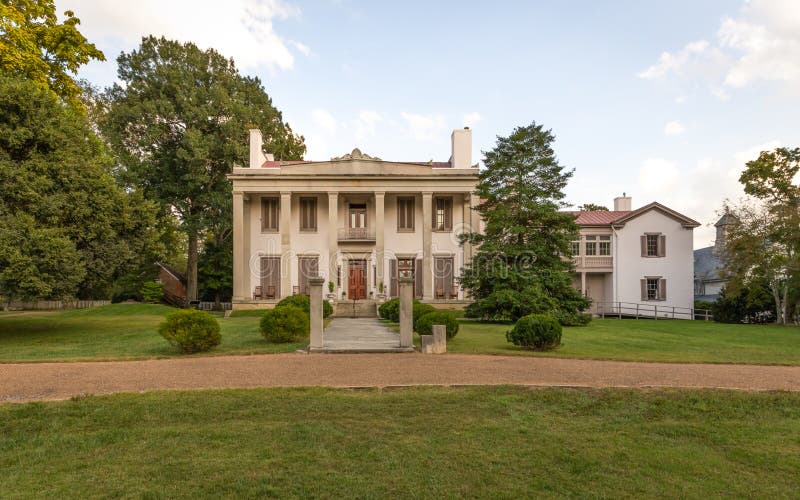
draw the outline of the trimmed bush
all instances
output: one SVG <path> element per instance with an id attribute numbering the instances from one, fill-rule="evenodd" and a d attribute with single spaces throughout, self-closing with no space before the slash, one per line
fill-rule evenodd
<path id="1" fill-rule="evenodd" d="M 418 301 L 414 301 L 412 310 L 413 314 L 412 321 L 414 330 L 417 331 L 417 322 L 420 318 L 429 313 L 437 311 L 432 305 L 422 303 Z"/>
<path id="2" fill-rule="evenodd" d="M 562 326 L 587 326 L 592 320 L 592 315 L 588 313 L 584 313 L 576 312 L 578 313 L 562 312 L 555 313 L 555 317 Z"/>
<path id="3" fill-rule="evenodd" d="M 142 296 L 143 300 L 148 303 L 158 303 L 162 300 L 164 293 L 163 284 L 152 281 L 149 281 L 144 283 L 139 291 Z"/>
<path id="4" fill-rule="evenodd" d="M 524 316 L 517 321 L 512 329 L 507 332 L 506 337 L 508 341 L 518 346 L 528 349 L 542 351 L 552 350 L 561 344 L 562 331 L 562 327 L 557 320 L 548 315 L 531 314 L 531 315 Z"/>
<path id="5" fill-rule="evenodd" d="M 378 310 L 380 317 L 387 320 L 395 323 L 399 323 L 399 298 L 394 298 L 385 302 L 379 306 Z"/>
<path id="6" fill-rule="evenodd" d="M 432 325 L 445 325 L 446 329 L 446 336 L 448 340 L 453 338 L 458 333 L 459 325 L 456 315 L 450 311 L 434 311 L 423 315 L 416 323 L 416 330 L 419 335 L 425 335 L 432 334 Z"/>
<path id="7" fill-rule="evenodd" d="M 190 309 L 176 311 L 167 315 L 165 321 L 159 325 L 159 334 L 167 340 L 170 344 L 179 347 L 183 353 L 191 353 L 207 351 L 221 343 L 220 327 L 215 317 L 208 312 Z"/>
<path id="8" fill-rule="evenodd" d="M 309 314 L 310 310 L 310 298 L 305 295 L 292 295 L 281 300 L 277 303 L 276 308 L 287 306 L 292 306 L 297 307 Z M 333 314 L 333 307 L 328 300 L 324 299 L 323 302 L 323 318 L 326 318 Z"/>
<path id="9" fill-rule="evenodd" d="M 308 313 L 302 309 L 293 305 L 283 305 L 266 311 L 262 317 L 260 323 L 260 331 L 266 340 L 273 343 L 299 342 L 306 338 L 309 334 L 310 327 Z"/>

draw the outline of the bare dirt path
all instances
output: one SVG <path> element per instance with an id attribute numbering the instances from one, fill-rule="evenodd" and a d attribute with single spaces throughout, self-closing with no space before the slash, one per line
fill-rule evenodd
<path id="1" fill-rule="evenodd" d="M 294 386 L 375 387 L 414 385 L 484 385 L 507 384 L 541 386 L 627 387 L 694 387 L 800 391 L 800 366 L 778 366 L 652 363 L 454 354 L 435 356 L 416 354 L 336 354 L 330 355 L 275 354 L 265 355 L 210 357 L 136 361 L 0 364 L 0 402 L 63 399 L 79 395 L 168 389 L 177 390 L 211 388 L 285 387 Z"/>

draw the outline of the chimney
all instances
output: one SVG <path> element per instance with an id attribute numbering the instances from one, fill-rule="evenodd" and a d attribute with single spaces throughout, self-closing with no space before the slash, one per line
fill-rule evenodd
<path id="1" fill-rule="evenodd" d="M 472 132 L 467 126 L 462 129 L 457 129 L 452 132 L 451 139 L 451 156 L 450 161 L 452 168 L 463 169 L 472 167 Z"/>
<path id="2" fill-rule="evenodd" d="M 266 160 L 273 161 L 273 155 L 264 155 L 263 150 L 263 140 L 261 131 L 258 129 L 249 129 L 249 168 L 260 168 Z"/>
<path id="3" fill-rule="evenodd" d="M 624 194 L 620 197 L 614 197 L 614 211 L 631 211 L 632 199 Z"/>

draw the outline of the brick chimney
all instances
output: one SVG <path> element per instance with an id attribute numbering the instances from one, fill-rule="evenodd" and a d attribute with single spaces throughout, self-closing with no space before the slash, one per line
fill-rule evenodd
<path id="1" fill-rule="evenodd" d="M 632 198 L 627 196 L 624 192 L 621 197 L 614 197 L 614 211 L 631 211 L 632 202 Z"/>
<path id="2" fill-rule="evenodd" d="M 472 167 L 472 132 L 467 126 L 462 129 L 457 129 L 452 132 L 451 139 L 451 154 L 450 161 L 452 168 L 463 169 Z"/>

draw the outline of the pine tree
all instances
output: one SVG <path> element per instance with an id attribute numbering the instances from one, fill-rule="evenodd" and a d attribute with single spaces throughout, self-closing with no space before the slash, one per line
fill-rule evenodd
<path id="1" fill-rule="evenodd" d="M 570 243 L 576 237 L 578 229 L 573 216 L 559 211 L 566 206 L 564 189 L 573 172 L 560 165 L 551 146 L 555 138 L 551 131 L 535 123 L 516 128 L 509 137 L 498 137 L 495 149 L 484 153 L 485 169 L 480 172 L 477 193 L 482 200 L 476 209 L 484 220 L 484 231 L 465 234 L 463 240 L 479 246 L 470 266 L 462 270 L 461 282 L 475 300 L 467 309 L 470 316 L 491 320 L 513 320 L 530 313 L 573 313 L 588 307 L 589 303 L 572 285 Z"/>

